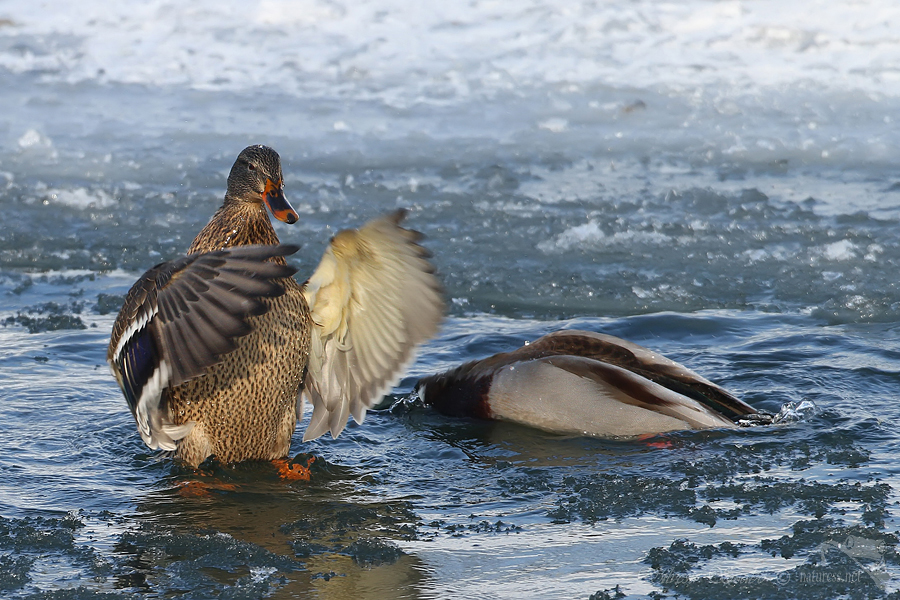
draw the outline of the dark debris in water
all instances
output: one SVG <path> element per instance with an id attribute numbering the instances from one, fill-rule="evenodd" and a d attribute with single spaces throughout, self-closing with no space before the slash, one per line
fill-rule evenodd
<path id="1" fill-rule="evenodd" d="M 130 593 L 120 592 L 103 592 L 90 589 L 80 585 L 76 587 L 60 589 L 49 591 L 43 591 L 29 594 L 22 597 L 26 600 L 134 600 L 139 597 Z"/>
<path id="2" fill-rule="evenodd" d="M 0 517 L 0 597 L 12 592 L 18 598 L 69 598 L 81 600 L 95 598 L 128 598 L 150 594 L 155 597 L 204 598 L 218 597 L 255 599 L 268 596 L 283 583 L 283 575 L 303 569 L 303 563 L 290 556 L 281 556 L 257 545 L 219 532 L 177 532 L 149 525 L 120 534 L 112 552 L 101 556 L 91 543 L 80 538 L 80 532 L 85 526 L 84 517 L 72 514 L 63 518 L 36 518 L 9 519 Z M 33 573 L 60 569 L 65 568 L 68 577 L 95 584 L 51 591 L 33 590 Z M 102 513 L 90 516 L 94 520 L 120 525 L 115 517 Z M 114 587 L 120 592 L 103 591 Z"/>
<path id="3" fill-rule="evenodd" d="M 791 535 L 787 535 L 775 540 L 763 540 L 759 548 L 773 556 L 779 556 L 790 559 L 801 552 L 821 548 L 831 540 L 842 539 L 866 540 L 878 546 L 877 554 L 886 559 L 890 559 L 893 564 L 900 564 L 897 559 L 898 555 L 896 549 L 900 540 L 895 534 L 881 532 L 875 528 L 858 526 L 845 526 L 833 519 L 800 520 L 793 525 Z"/>
<path id="4" fill-rule="evenodd" d="M 772 514 L 788 506 L 796 506 L 801 512 L 820 518 L 826 515 L 837 503 L 853 503 L 861 505 L 865 510 L 865 518 L 869 521 L 883 522 L 886 502 L 891 490 L 887 484 L 871 484 L 867 485 L 857 482 L 838 481 L 832 484 L 804 481 L 780 481 L 770 477 L 756 477 L 753 482 L 708 487 L 703 495 L 709 500 L 719 500 L 726 499 L 743 505 L 748 509 L 758 509 L 766 513 Z"/>
<path id="5" fill-rule="evenodd" d="M 517 525 L 499 520 L 492 522 L 490 520 L 482 519 L 476 522 L 466 523 L 448 523 L 444 520 L 434 520 L 422 526 L 422 529 L 430 528 L 435 531 L 430 534 L 424 531 L 420 533 L 420 538 L 428 539 L 432 539 L 439 534 L 447 534 L 453 537 L 462 537 L 474 534 L 517 534 L 523 531 L 523 528 Z M 476 515 L 471 515 L 470 520 L 476 519 Z"/>
<path id="6" fill-rule="evenodd" d="M 713 526 L 720 520 L 733 520 L 745 515 L 761 512 L 771 515 L 791 506 L 805 514 L 819 518 L 829 514 L 847 514 L 849 504 L 857 507 L 865 523 L 882 526 L 886 517 L 890 485 L 877 483 L 867 484 L 842 480 L 831 483 L 778 480 L 774 478 L 757 476 L 750 481 L 720 485 L 712 484 L 703 486 L 691 478 L 670 479 L 639 475 L 598 474 L 578 477 L 564 477 L 557 486 L 558 496 L 555 508 L 549 511 L 549 516 L 556 524 L 580 520 L 590 523 L 610 519 L 620 519 L 648 514 L 678 517 Z M 729 502 L 728 508 L 716 508 L 716 503 Z"/>
<path id="7" fill-rule="evenodd" d="M 393 564 L 405 553 L 395 544 L 389 541 L 376 538 L 359 538 L 343 550 L 344 552 L 352 558 L 357 565 L 364 567 L 379 566 L 385 564 Z"/>
<path id="8" fill-rule="evenodd" d="M 739 475 L 750 473 L 762 473 L 780 467 L 787 467 L 794 471 L 802 471 L 823 463 L 854 468 L 866 463 L 869 459 L 869 452 L 853 441 L 846 433 L 836 432 L 822 435 L 814 441 L 805 440 L 787 441 L 780 439 L 776 442 L 769 441 L 733 448 L 725 449 L 723 453 L 701 460 L 678 460 L 673 465 L 673 469 L 692 479 L 726 482 Z"/>
<path id="9" fill-rule="evenodd" d="M 617 585 L 615 588 L 600 590 L 592 594 L 589 598 L 589 600 L 620 600 L 628 596 L 620 590 L 620 586 Z"/>
<path id="10" fill-rule="evenodd" d="M 105 580 L 112 572 L 112 566 L 91 547 L 76 543 L 76 532 L 85 526 L 80 516 L 72 514 L 61 518 L 32 517 L 20 519 L 7 519 L 0 516 L 0 591 L 10 591 L 21 590 L 32 581 L 32 574 L 39 562 L 49 559 L 63 561 L 69 564 L 71 569 L 98 581 Z M 80 598 L 89 596 L 71 596 Z"/>
<path id="11" fill-rule="evenodd" d="M 94 307 L 94 311 L 101 315 L 118 313 L 124 303 L 125 296 L 113 294 L 99 293 L 97 296 L 97 301 Z"/>
<path id="12" fill-rule="evenodd" d="M 15 556 L 3 553 L 0 557 L 0 591 L 16 589 L 22 587 L 30 581 L 29 573 L 35 561 L 35 557 L 23 556 Z"/>
<path id="13" fill-rule="evenodd" d="M 562 487 L 565 491 L 560 494 L 556 507 L 548 514 L 555 523 L 571 522 L 579 518 L 590 523 L 611 518 L 616 519 L 648 513 L 660 512 L 668 514 L 688 515 L 697 502 L 696 492 L 688 487 L 686 480 L 675 480 L 637 475 L 601 474 L 581 477 L 567 477 L 562 480 Z"/>
<path id="14" fill-rule="evenodd" d="M 31 334 L 60 330 L 82 330 L 88 328 L 79 314 L 83 311 L 84 306 L 83 302 L 73 302 L 67 305 L 61 305 L 55 302 L 47 302 L 27 309 L 25 313 L 20 312 L 14 316 L 7 317 L 3 322 L 3 326 L 10 326 L 17 325 L 25 327 Z"/>
<path id="15" fill-rule="evenodd" d="M 700 507 L 691 508 L 687 516 L 692 520 L 713 527 L 720 518 L 735 518 L 744 511 L 738 509 L 734 509 L 726 511 L 715 510 L 707 504 Z"/>
<path id="16" fill-rule="evenodd" d="M 0 550 L 13 550 L 17 552 L 40 552 L 66 550 L 74 549 L 74 542 L 75 530 L 84 526 L 83 521 L 76 516 L 68 516 L 60 519 L 36 517 L 21 519 L 5 519 L 0 516 Z"/>
<path id="17" fill-rule="evenodd" d="M 650 580 L 662 587 L 663 592 L 674 592 L 676 597 L 715 599 L 767 598 L 776 599 L 843 597 L 848 598 L 895 598 L 897 593 L 888 594 L 885 584 L 890 578 L 886 566 L 900 566 L 900 556 L 897 552 L 898 539 L 895 534 L 885 533 L 870 527 L 846 526 L 833 519 L 801 520 L 794 524 L 792 534 L 776 540 L 763 540 L 758 544 L 735 544 L 726 541 L 720 544 L 698 545 L 686 539 L 677 539 L 668 547 L 650 549 L 644 561 L 654 570 Z M 757 561 L 752 557 L 763 553 L 778 556 L 787 560 L 798 557 L 805 558 L 805 562 L 785 569 L 741 574 L 733 561 L 741 556 L 744 564 Z"/>
<path id="18" fill-rule="evenodd" d="M 293 538 L 289 543 L 297 559 L 308 559 L 317 555 L 342 554 L 351 557 L 356 565 L 365 568 L 394 564 L 405 554 L 393 540 L 411 540 L 418 539 L 417 525 L 418 517 L 406 503 L 380 503 L 369 505 L 329 502 L 310 510 L 307 517 L 281 525 L 280 532 Z"/>
<path id="19" fill-rule="evenodd" d="M 330 502 L 319 507 L 307 517 L 281 526 L 280 531 L 285 534 L 299 536 L 304 541 L 311 536 L 319 538 L 335 538 L 346 539 L 375 532 L 397 539 L 411 540 L 416 539 L 415 524 L 419 519 L 407 504 L 375 504 L 366 506 L 346 503 Z"/>
<path id="20" fill-rule="evenodd" d="M 91 282 L 95 281 L 97 277 L 95 273 L 89 273 L 71 276 L 65 275 L 56 275 L 52 276 L 44 275 L 33 275 L 10 273 L 6 273 L 6 276 L 11 278 L 15 284 L 10 291 L 15 295 L 20 295 L 34 288 L 36 283 L 53 285 L 63 287 L 71 290 L 70 295 L 77 296 L 84 293 L 84 289 L 76 287 L 85 282 Z"/>
<path id="21" fill-rule="evenodd" d="M 267 596 L 277 585 L 281 575 L 302 569 L 302 564 L 291 557 L 276 554 L 255 544 L 237 539 L 224 533 L 180 532 L 156 529 L 149 526 L 137 531 L 123 533 L 116 547 L 117 553 L 128 558 L 119 567 L 118 582 L 136 589 L 170 594 L 178 590 L 191 590 L 191 593 L 180 597 L 197 598 L 218 596 L 226 589 L 229 597 L 248 598 Z"/>
<path id="22" fill-rule="evenodd" d="M 46 317 L 31 317 L 20 313 L 14 317 L 7 317 L 3 322 L 4 326 L 17 325 L 24 326 L 31 334 L 60 330 L 80 330 L 88 328 L 81 318 L 75 315 L 50 315 Z"/>
<path id="23" fill-rule="evenodd" d="M 320 554 L 324 554 L 330 552 L 331 550 L 328 546 L 304 540 L 292 540 L 290 545 L 294 552 L 294 555 L 299 558 L 308 558 Z"/>
<path id="24" fill-rule="evenodd" d="M 557 488 L 552 473 L 546 470 L 530 468 L 520 469 L 518 473 L 512 476 L 499 479 L 498 483 L 502 490 L 503 497 L 527 496 L 533 494 L 542 494 L 553 491 Z"/>
<path id="25" fill-rule="evenodd" d="M 718 556 L 724 556 L 735 558 L 742 552 L 743 545 L 737 545 L 727 541 L 717 545 L 704 545 L 698 546 L 685 539 L 678 539 L 667 548 L 654 548 L 650 550 L 644 562 L 650 564 L 652 569 L 660 571 L 684 573 L 688 572 L 702 561 L 708 561 Z"/>
<path id="26" fill-rule="evenodd" d="M 506 523 L 501 520 L 492 523 L 486 520 L 482 520 L 477 523 L 469 525 L 468 530 L 479 533 L 503 533 L 507 534 L 512 533 L 518 533 L 522 530 L 521 527 L 512 524 Z"/>

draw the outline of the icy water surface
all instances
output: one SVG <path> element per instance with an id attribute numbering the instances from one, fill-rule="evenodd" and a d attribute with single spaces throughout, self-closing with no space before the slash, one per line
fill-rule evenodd
<path id="1" fill-rule="evenodd" d="M 885 0 L 848 3 L 751 1 L 441 3 L 313 1 L 100 3 L 0 2 L 0 592 L 2 598 L 879 598 L 900 593 L 897 516 L 900 366 L 900 180 L 898 173 L 900 101 L 900 9 Z M 401 207 L 410 208 L 409 225 L 423 232 L 447 291 L 450 315 L 399 386 L 361 427 L 351 424 L 337 440 L 293 441 L 292 458 L 313 468 L 311 482 L 283 482 L 266 463 L 188 470 L 145 448 L 104 360 L 110 328 L 127 289 L 145 268 L 181 254 L 221 201 L 227 172 L 239 150 L 251 143 L 268 143 L 282 154 L 289 197 L 302 217 L 295 226 L 275 225 L 282 240 L 304 244 L 294 261 L 308 275 L 334 232 Z M 562 327 L 622 336 L 684 363 L 758 407 L 787 417 L 782 425 L 752 430 L 685 432 L 632 442 L 559 437 L 511 425 L 447 419 L 422 406 L 410 393 L 417 377 L 523 344 Z"/>

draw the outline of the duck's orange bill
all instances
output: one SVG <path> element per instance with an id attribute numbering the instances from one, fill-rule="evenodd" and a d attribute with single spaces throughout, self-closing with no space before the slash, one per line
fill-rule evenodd
<path id="1" fill-rule="evenodd" d="M 263 196 L 266 203 L 273 215 L 279 220 L 287 223 L 292 224 L 298 221 L 299 217 L 284 195 L 281 181 L 274 182 L 270 179 L 267 179 Z"/>

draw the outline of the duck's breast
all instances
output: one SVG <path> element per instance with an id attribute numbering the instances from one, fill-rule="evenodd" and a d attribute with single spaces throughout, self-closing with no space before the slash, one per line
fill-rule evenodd
<path id="1" fill-rule="evenodd" d="M 278 298 L 268 299 L 269 309 L 264 315 L 248 319 L 254 331 L 240 340 L 236 349 L 201 377 L 171 390 L 171 406 L 175 423 L 194 422 L 198 424 L 179 445 L 179 457 L 194 465 L 214 453 L 221 462 L 235 462 L 243 460 L 279 458 L 287 453 L 296 420 L 296 404 L 309 352 L 309 310 L 297 284 L 291 279 L 286 281 L 286 293 Z"/>

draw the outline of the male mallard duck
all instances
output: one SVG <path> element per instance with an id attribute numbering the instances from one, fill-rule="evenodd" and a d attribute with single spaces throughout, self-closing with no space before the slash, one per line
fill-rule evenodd
<path id="1" fill-rule="evenodd" d="M 592 332 L 571 330 L 552 333 L 514 351 L 467 363 L 455 369 L 420 380 L 416 387 L 420 398 L 443 414 L 510 421 L 556 433 L 611 437 L 632 437 L 686 429 L 726 428 L 771 422 L 771 415 L 760 413 L 724 389 L 677 363 L 640 346 L 615 337 Z"/>
<path id="2" fill-rule="evenodd" d="M 346 230 L 335 235 L 313 275 L 300 286 L 283 258 L 297 247 L 280 245 L 265 207 L 283 222 L 294 223 L 300 218 L 284 197 L 280 156 L 267 146 L 250 146 L 240 153 L 230 172 L 224 202 L 190 246 L 188 256 L 156 266 L 142 276 L 128 294 L 113 328 L 107 358 L 134 416 L 142 439 L 151 448 L 175 451 L 176 457 L 195 467 L 212 455 L 224 463 L 253 459 L 275 460 L 285 457 L 306 397 L 314 407 L 303 441 L 314 439 L 328 431 L 337 438 L 351 414 L 361 424 L 367 411 L 396 381 L 418 345 L 435 333 L 443 311 L 442 291 L 417 233 L 401 227 L 404 211 L 372 221 L 359 230 Z"/>

